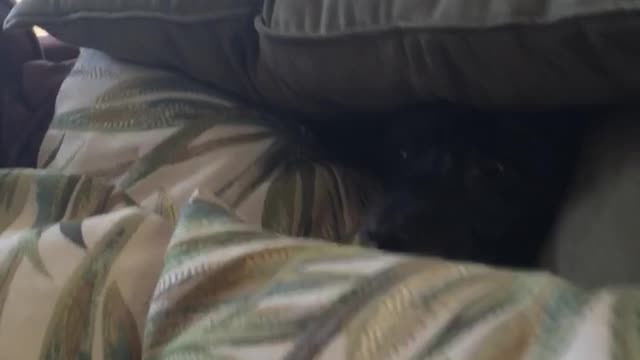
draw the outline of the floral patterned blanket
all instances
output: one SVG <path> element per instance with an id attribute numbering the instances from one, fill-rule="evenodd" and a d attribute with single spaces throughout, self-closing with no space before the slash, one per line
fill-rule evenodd
<path id="1" fill-rule="evenodd" d="M 239 106 L 175 73 L 119 62 L 95 51 L 84 50 L 61 90 L 55 117 L 41 149 L 39 170 L 16 169 L 0 171 L 0 359 L 393 359 L 613 359 L 640 359 L 640 291 L 634 289 L 582 290 L 548 274 L 516 272 L 477 265 L 385 253 L 349 244 L 363 208 L 377 194 L 377 185 L 362 176 L 332 165 L 312 161 L 296 128 Z"/>

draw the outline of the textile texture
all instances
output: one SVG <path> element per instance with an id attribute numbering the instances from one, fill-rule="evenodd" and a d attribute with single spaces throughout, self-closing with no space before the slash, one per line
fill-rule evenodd
<path id="1" fill-rule="evenodd" d="M 0 345 L 6 358 L 23 359 L 195 359 L 497 359 L 636 359 L 639 355 L 638 311 L 640 292 L 633 290 L 583 291 L 546 274 L 507 272 L 477 265 L 451 263 L 436 259 L 399 256 L 330 242 L 279 235 L 244 222 L 208 190 L 196 190 L 174 223 L 135 204 L 107 212 L 105 203 L 119 195 L 112 187 L 86 176 L 48 174 L 44 171 L 13 171 L 0 174 L 1 213 L 0 312 Z"/>
<path id="2" fill-rule="evenodd" d="M 23 0 L 7 19 L 5 26 L 21 28 L 39 25 L 65 42 L 100 50 L 120 58 L 140 63 L 170 67 L 246 100 L 312 112 L 334 111 L 338 109 L 388 109 L 403 105 L 442 99 L 487 107 L 510 108 L 534 108 L 617 102 L 637 99 L 640 88 L 640 76 L 635 69 L 640 57 L 635 40 L 640 33 L 639 21 L 640 5 L 637 0 L 582 0 L 562 1 L 540 0 L 475 0 L 472 6 L 465 0 L 194 0 L 169 1 Z"/>
<path id="3" fill-rule="evenodd" d="M 332 165 L 308 161 L 309 150 L 299 144 L 300 133 L 280 120 L 239 106 L 175 73 L 118 62 L 98 52 L 85 50 L 61 88 L 53 121 L 40 153 L 40 170 L 0 170 L 0 350 L 6 359 L 334 359 L 580 359 L 631 359 L 640 358 L 640 293 L 636 289 L 585 291 L 547 274 L 514 272 L 477 265 L 390 254 L 347 244 L 363 210 L 378 187 L 363 177 Z"/>

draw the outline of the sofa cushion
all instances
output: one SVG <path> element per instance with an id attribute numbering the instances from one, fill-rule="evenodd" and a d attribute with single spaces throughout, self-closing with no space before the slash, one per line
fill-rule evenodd
<path id="1" fill-rule="evenodd" d="M 631 0 L 583 0 L 561 1 L 539 0 L 477 0 L 471 5 L 465 0 L 191 0 L 168 2 L 148 0 L 129 1 L 59 0 L 22 0 L 6 21 L 7 26 L 40 26 L 64 41 L 86 47 L 96 48 L 117 57 L 144 63 L 178 68 L 194 77 L 249 100 L 313 111 L 335 110 L 339 108 L 370 110 L 439 99 L 493 107 L 574 105 L 629 100 L 640 92 L 640 72 L 634 71 L 640 57 L 636 41 L 640 28 L 636 19 L 639 3 Z"/>
<path id="2" fill-rule="evenodd" d="M 78 46 L 103 50 L 111 55 L 127 60 L 182 70 L 192 76 L 218 85 L 220 89 L 231 93 L 254 94 L 253 83 L 248 77 L 246 61 L 256 59 L 257 45 L 253 22 L 254 16 L 260 12 L 262 4 L 261 0 L 192 0 L 170 1 L 141 0 L 137 1 L 51 0 L 22 0 L 13 10 L 5 22 L 5 27 L 29 27 L 37 24 L 60 40 Z"/>
<path id="3" fill-rule="evenodd" d="M 637 182 L 640 177 L 640 114 L 637 109 L 623 109 L 609 113 L 587 133 L 581 158 L 577 164 L 576 179 L 550 239 L 545 261 L 543 265 L 559 275 L 581 286 L 594 288 L 640 283 L 640 264 L 637 259 L 640 252 L 638 212 L 640 208 L 640 189 Z"/>
<path id="4" fill-rule="evenodd" d="M 640 55 L 636 40 L 640 34 L 640 23 L 637 16 L 640 3 L 632 1 L 482 0 L 475 1 L 447 0 L 266 0 L 264 16 L 256 22 L 260 35 L 261 59 L 267 68 L 282 80 L 286 87 L 296 90 L 296 96 L 313 101 L 320 109 L 324 102 L 371 108 L 439 98 L 485 106 L 544 106 L 607 102 L 625 99 L 640 93 L 640 72 L 635 71 Z"/>

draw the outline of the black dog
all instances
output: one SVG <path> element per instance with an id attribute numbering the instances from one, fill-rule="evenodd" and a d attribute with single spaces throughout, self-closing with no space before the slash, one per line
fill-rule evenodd
<path id="1" fill-rule="evenodd" d="M 360 233 L 362 239 L 382 249 L 440 256 L 452 259 L 468 260 L 506 266 L 531 267 L 536 265 L 545 240 L 572 179 L 573 168 L 583 130 L 588 126 L 592 111 L 562 111 L 530 113 L 483 111 L 449 105 L 433 105 L 409 110 L 365 116 L 368 122 L 343 121 L 330 132 L 318 134 L 330 141 L 321 141 L 339 162 L 365 170 L 379 177 L 384 185 L 385 193 L 379 204 L 372 209 Z"/>

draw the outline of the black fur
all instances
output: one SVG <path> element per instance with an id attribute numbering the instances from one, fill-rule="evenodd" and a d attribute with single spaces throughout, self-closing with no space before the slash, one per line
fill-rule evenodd
<path id="1" fill-rule="evenodd" d="M 384 114 L 354 116 L 351 122 L 344 121 L 325 133 L 317 132 L 321 141 L 337 161 L 370 172 L 382 180 L 385 191 L 380 203 L 372 207 L 360 234 L 363 239 L 383 249 L 441 256 L 452 259 L 469 260 L 507 266 L 534 267 L 571 179 L 582 132 L 588 124 L 593 111 L 562 111 L 530 113 L 484 111 L 447 105 L 433 105 L 419 108 Z"/>

